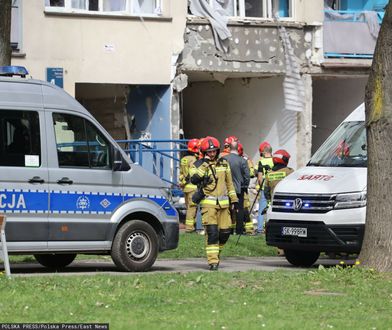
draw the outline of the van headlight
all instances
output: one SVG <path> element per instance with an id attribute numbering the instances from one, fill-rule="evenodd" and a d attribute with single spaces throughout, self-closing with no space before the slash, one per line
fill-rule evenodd
<path id="1" fill-rule="evenodd" d="M 341 194 L 337 194 L 334 207 L 336 209 L 347 209 L 354 208 L 365 207 L 367 202 L 367 192 L 365 191 L 363 192 L 349 193 Z"/>

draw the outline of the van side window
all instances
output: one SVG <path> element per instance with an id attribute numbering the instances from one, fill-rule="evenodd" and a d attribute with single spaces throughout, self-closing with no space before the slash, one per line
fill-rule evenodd
<path id="1" fill-rule="evenodd" d="M 77 116 L 65 114 L 54 113 L 53 116 L 54 129 L 55 133 L 59 167 L 69 167 L 92 168 L 110 169 L 110 145 L 106 138 L 101 133 L 98 129 L 85 119 Z"/>
<path id="2" fill-rule="evenodd" d="M 32 111 L 16 111 L 0 110 L 0 166 L 27 167 L 39 167 L 41 164 L 41 148 L 40 133 L 39 116 L 38 112 Z"/>

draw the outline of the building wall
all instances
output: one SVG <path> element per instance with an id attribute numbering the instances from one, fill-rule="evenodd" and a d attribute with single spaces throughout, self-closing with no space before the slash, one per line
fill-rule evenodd
<path id="1" fill-rule="evenodd" d="M 246 153 L 255 160 L 258 159 L 258 147 L 261 141 L 267 140 L 271 143 L 274 149 L 285 148 L 292 154 L 291 166 L 297 167 L 297 113 L 287 111 L 283 111 L 284 106 L 282 85 L 283 77 L 273 77 L 275 78 L 231 79 L 227 80 L 224 85 L 216 82 L 203 82 L 193 83 L 184 90 L 184 133 L 187 138 L 201 137 L 209 135 L 216 136 L 222 143 L 226 136 L 235 135 L 239 137 L 244 146 Z"/>
<path id="2" fill-rule="evenodd" d="M 364 101 L 367 77 L 354 77 L 350 78 L 313 78 L 313 124 L 312 155 L 318 148 L 340 123 L 359 105 Z"/>
<path id="3" fill-rule="evenodd" d="M 301 22 L 309 24 L 321 23 L 324 19 L 324 0 L 296 0 L 295 15 L 295 20 Z"/>
<path id="4" fill-rule="evenodd" d="M 186 1 L 164 0 L 163 7 L 163 16 L 155 18 L 124 17 L 91 15 L 57 15 L 45 12 L 44 1 L 23 1 L 21 9 L 23 21 L 22 26 L 22 47 L 21 52 L 27 55 L 23 57 L 16 57 L 11 61 L 15 65 L 22 65 L 27 67 L 34 78 L 46 80 L 46 67 L 64 67 L 64 89 L 74 96 L 75 90 L 75 82 L 90 83 L 135 84 L 170 84 L 172 69 L 172 57 L 181 53 L 183 46 L 183 33 L 185 28 L 186 6 Z"/>

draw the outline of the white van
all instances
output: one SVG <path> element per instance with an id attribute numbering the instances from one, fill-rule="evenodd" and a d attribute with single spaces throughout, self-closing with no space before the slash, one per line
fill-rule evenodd
<path id="1" fill-rule="evenodd" d="M 305 168 L 296 171 L 281 182 L 276 187 L 271 205 L 267 213 L 266 238 L 267 244 L 284 250 L 287 259 L 292 265 L 308 267 L 316 262 L 321 252 L 329 252 L 360 253 L 365 228 L 367 173 L 367 146 L 364 105 L 362 104 L 347 117 L 329 137 L 313 156 Z"/>
<path id="2" fill-rule="evenodd" d="M 101 254 L 110 254 L 117 267 L 125 271 L 146 271 L 155 263 L 158 252 L 176 248 L 178 244 L 179 230 L 178 213 L 170 202 L 170 190 L 166 183 L 137 165 L 132 163 L 129 158 L 112 138 L 88 111 L 62 89 L 43 81 L 12 77 L 0 77 L 0 212 L 7 215 L 6 235 L 9 254 L 33 254 L 42 265 L 56 269 L 64 267 L 71 263 L 78 253 Z M 0 68 L 0 75 L 23 75 L 23 68 Z"/>

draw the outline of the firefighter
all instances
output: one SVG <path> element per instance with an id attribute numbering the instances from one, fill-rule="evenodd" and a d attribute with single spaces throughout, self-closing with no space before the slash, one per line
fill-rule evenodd
<path id="1" fill-rule="evenodd" d="M 272 156 L 274 165 L 271 171 L 268 172 L 266 176 L 265 183 L 264 191 L 267 201 L 271 202 L 276 185 L 282 180 L 289 175 L 295 171 L 291 168 L 287 166 L 290 158 L 290 154 L 285 150 L 281 149 L 276 151 Z"/>
<path id="2" fill-rule="evenodd" d="M 251 208 L 250 201 L 248 191 L 248 189 L 244 189 L 244 215 L 245 227 L 245 231 L 247 235 L 252 235 L 254 234 L 254 230 L 253 223 L 250 217 L 250 206 Z M 244 153 L 243 145 L 240 143 L 238 143 L 238 154 L 246 160 L 249 170 L 250 175 L 250 179 L 255 178 L 255 172 L 254 165 L 251 159 L 245 154 Z"/>
<path id="3" fill-rule="evenodd" d="M 190 181 L 190 169 L 198 158 L 199 149 L 198 145 L 199 141 L 198 139 L 192 139 L 188 142 L 187 149 L 187 154 L 181 159 L 180 164 L 180 186 L 184 192 L 186 209 L 187 209 L 185 222 L 186 228 L 185 232 L 190 233 L 195 231 L 195 224 L 196 220 L 197 206 L 192 201 L 192 196 L 197 189 L 196 185 L 192 184 Z"/>
<path id="4" fill-rule="evenodd" d="M 221 158 L 229 154 L 230 154 L 230 147 L 231 143 L 235 141 L 237 142 L 239 141 L 237 137 L 235 136 L 228 136 L 224 141 L 224 148 L 220 155 Z"/>
<path id="5" fill-rule="evenodd" d="M 201 144 L 201 151 L 203 155 L 203 159 L 197 161 L 192 168 L 191 182 L 198 185 L 198 190 L 193 196 L 193 202 L 201 204 L 202 222 L 205 227 L 206 237 L 206 253 L 210 270 L 218 270 L 220 253 L 229 238 L 231 222 L 229 209 L 238 210 L 238 200 L 233 183 L 229 164 L 226 160 L 218 157 L 220 149 L 220 143 L 215 137 L 206 137 Z"/>
<path id="6" fill-rule="evenodd" d="M 263 182 L 268 172 L 272 169 L 274 165 L 272 155 L 272 147 L 267 141 L 263 141 L 259 147 L 260 159 L 257 166 L 257 183 L 256 188 L 259 192 L 260 197 L 259 202 L 259 206 L 257 222 L 257 233 L 259 234 L 263 233 L 264 229 L 264 216 L 262 212 L 267 206 L 267 202 L 264 191 L 264 186 Z"/>
<path id="7" fill-rule="evenodd" d="M 276 185 L 282 180 L 289 175 L 295 171 L 291 168 L 287 166 L 290 158 L 290 154 L 286 151 L 281 149 L 276 151 L 272 156 L 274 165 L 271 171 L 269 171 L 266 175 L 264 191 L 269 206 L 271 202 Z M 278 249 L 278 255 L 284 256 L 284 252 L 282 249 Z M 265 213 L 266 208 L 261 212 Z"/>

